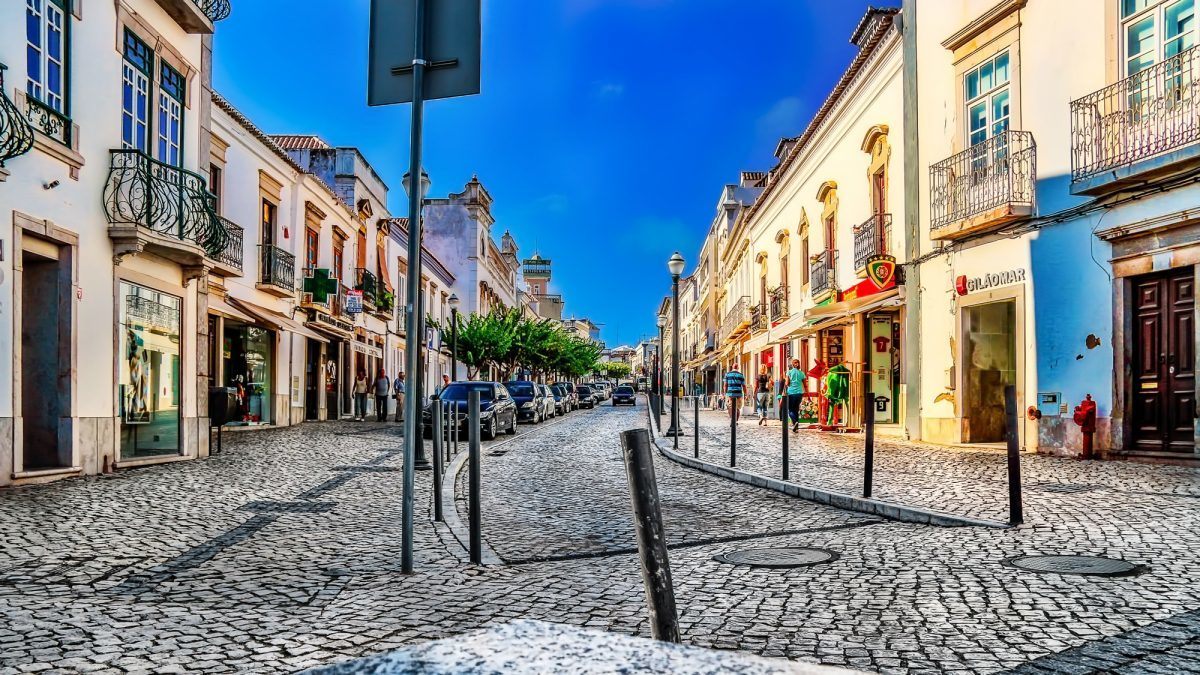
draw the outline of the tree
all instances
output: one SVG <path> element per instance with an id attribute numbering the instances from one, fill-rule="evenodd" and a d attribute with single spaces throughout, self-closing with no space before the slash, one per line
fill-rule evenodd
<path id="1" fill-rule="evenodd" d="M 458 315 L 457 341 L 457 358 L 468 368 L 468 379 L 476 379 L 482 369 L 493 365 L 500 366 L 512 348 L 512 343 L 515 337 L 510 323 L 498 311 L 483 315 L 472 313 L 464 320 L 462 315 Z M 450 344 L 450 331 L 446 328 L 441 328 L 443 344 Z"/>
<path id="2" fill-rule="evenodd" d="M 618 381 L 629 376 L 632 370 L 631 366 L 626 363 L 618 361 L 612 361 L 600 364 L 599 370 L 608 378 L 613 379 Z"/>

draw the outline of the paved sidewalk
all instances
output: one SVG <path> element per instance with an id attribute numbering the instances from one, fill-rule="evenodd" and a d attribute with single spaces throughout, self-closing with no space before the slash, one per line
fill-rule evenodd
<path id="1" fill-rule="evenodd" d="M 1166 523 L 1192 519 L 1200 508 L 1200 469 L 1195 468 L 1110 461 L 1085 461 L 1023 453 L 1021 457 L 1025 523 L 1031 525 L 1074 525 L 1087 520 L 1104 529 L 1119 521 L 1138 522 L 1159 517 Z M 873 498 L 970 517 L 1008 522 L 1007 456 L 1003 450 L 960 449 L 876 436 Z M 863 483 L 864 440 L 862 434 L 841 434 L 802 429 L 789 435 L 790 482 L 861 496 Z M 780 422 L 771 419 L 759 426 L 757 418 L 743 417 L 738 426 L 738 468 L 776 478 L 782 476 L 782 444 Z M 729 464 L 729 420 L 727 412 L 701 409 L 700 459 L 725 466 Z M 680 411 L 686 436 L 679 439 L 681 452 L 692 455 L 694 413 L 689 401 Z M 669 425 L 669 413 L 663 416 L 663 426 Z"/>

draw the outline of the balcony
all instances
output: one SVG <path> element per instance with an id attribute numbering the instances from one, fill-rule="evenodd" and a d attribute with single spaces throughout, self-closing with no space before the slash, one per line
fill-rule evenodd
<path id="1" fill-rule="evenodd" d="M 25 112 L 25 117 L 31 126 L 40 131 L 49 138 L 62 145 L 71 148 L 73 141 L 72 137 L 74 127 L 70 118 L 42 102 L 30 96 L 24 96 Z"/>
<path id="2" fill-rule="evenodd" d="M 208 34 L 214 32 L 213 24 L 227 18 L 231 12 L 231 0 L 158 0 L 158 4 L 186 31 L 190 33 Z"/>
<path id="3" fill-rule="evenodd" d="M 293 298 L 295 294 L 295 255 L 271 245 L 259 245 L 259 277 L 256 285 L 257 289 L 282 298 Z"/>
<path id="4" fill-rule="evenodd" d="M 935 240 L 958 239 L 995 230 L 1006 224 L 1032 215 L 1035 202 L 1036 164 L 1036 146 L 1031 133 L 1009 130 L 998 134 L 930 167 L 931 238 Z"/>
<path id="5" fill-rule="evenodd" d="M 752 332 L 759 332 L 767 329 L 769 325 L 768 316 L 768 307 L 766 302 L 761 302 L 751 306 L 750 311 L 750 321 L 749 330 Z"/>
<path id="6" fill-rule="evenodd" d="M 1071 103 L 1072 171 L 1072 194 L 1098 195 L 1155 177 L 1171 174 L 1200 164 L 1200 94 L 1196 89 L 1200 73 L 1200 53 L 1194 47 Z"/>
<path id="7" fill-rule="evenodd" d="M 875 214 L 868 220 L 854 228 L 854 267 L 859 276 L 865 276 L 865 270 L 867 262 L 876 257 L 886 255 L 891 251 L 891 244 L 890 240 L 892 219 L 891 214 Z"/>
<path id="8" fill-rule="evenodd" d="M 375 314 L 381 318 L 387 320 L 394 318 L 395 300 L 395 296 L 394 292 L 390 290 L 381 283 L 378 286 L 378 293 L 375 305 Z"/>
<path id="9" fill-rule="evenodd" d="M 716 331 L 709 329 L 705 331 L 705 341 L 703 351 L 707 353 L 713 351 L 716 346 L 716 337 L 717 339 Z"/>
<path id="10" fill-rule="evenodd" d="M 213 272 L 226 277 L 242 277 L 243 263 L 243 255 L 244 233 L 243 228 L 224 218 L 219 217 L 228 234 L 225 245 L 214 259 Z"/>
<path id="11" fill-rule="evenodd" d="M 26 153 L 33 147 L 34 139 L 34 132 L 32 127 L 22 115 L 17 107 L 7 96 L 4 81 L 4 73 L 7 68 L 4 64 L 0 64 L 0 182 L 7 174 L 4 167 L 6 161 Z"/>
<path id="12" fill-rule="evenodd" d="M 769 293 L 769 313 L 771 322 L 775 323 L 783 320 L 788 317 L 788 303 L 787 288 L 782 285 L 772 289 Z"/>
<path id="13" fill-rule="evenodd" d="M 825 250 L 813 256 L 810 261 L 810 285 L 811 293 L 814 299 L 822 299 L 823 294 L 832 293 L 836 288 L 835 269 L 838 255 L 836 250 Z"/>
<path id="14" fill-rule="evenodd" d="M 103 194 L 104 207 L 109 223 L 108 234 L 113 243 L 115 259 L 147 251 L 187 267 L 185 278 L 190 279 L 202 275 L 225 249 L 229 235 L 223 222 L 213 210 L 213 196 L 208 192 L 204 178 L 191 172 L 160 162 L 137 150 L 111 150 L 110 155 L 110 170 Z"/>
<path id="15" fill-rule="evenodd" d="M 722 324 L 721 336 L 723 340 L 739 336 L 742 332 L 750 323 L 750 299 L 746 296 L 742 296 L 731 308 L 728 312 Z"/>

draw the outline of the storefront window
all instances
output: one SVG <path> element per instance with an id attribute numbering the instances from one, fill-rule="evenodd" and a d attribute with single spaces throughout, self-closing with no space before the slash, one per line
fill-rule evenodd
<path id="1" fill-rule="evenodd" d="M 120 343 L 119 364 L 119 412 L 121 421 L 120 454 L 122 459 L 178 454 L 180 450 L 181 307 L 183 299 L 126 282 L 121 282 L 119 298 Z"/>
<path id="2" fill-rule="evenodd" d="M 238 408 L 235 419 L 247 424 L 268 423 L 272 422 L 274 335 L 272 331 L 260 327 L 226 320 L 223 340 L 223 351 L 225 386 L 235 389 Z"/>
<path id="3" fill-rule="evenodd" d="M 965 411 L 967 417 L 964 436 L 965 442 L 1000 442 L 1006 438 L 1004 392 L 1006 386 L 1016 384 L 1015 305 L 1011 300 L 964 307 L 963 312 L 965 343 L 965 359 L 964 386 L 966 390 Z"/>

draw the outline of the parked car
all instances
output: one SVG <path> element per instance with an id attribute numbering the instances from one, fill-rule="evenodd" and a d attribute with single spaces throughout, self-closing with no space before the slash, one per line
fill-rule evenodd
<path id="1" fill-rule="evenodd" d="M 560 384 L 555 384 L 550 387 L 553 397 L 556 414 L 560 415 L 570 411 L 570 399 L 564 387 Z"/>
<path id="2" fill-rule="evenodd" d="M 610 383 L 605 381 L 598 381 L 591 384 L 594 389 L 598 390 L 601 396 L 601 400 L 606 400 L 612 397 L 612 388 Z"/>
<path id="3" fill-rule="evenodd" d="M 542 392 L 544 405 L 543 415 L 543 419 L 549 419 L 557 416 L 557 408 L 553 393 L 548 385 L 540 384 L 538 386 Z"/>
<path id="4" fill-rule="evenodd" d="M 516 434 L 517 416 L 517 406 L 507 388 L 498 382 L 476 381 L 450 383 L 440 394 L 431 396 L 431 404 L 425 407 L 422 418 L 424 431 L 428 438 L 432 436 L 432 405 L 449 402 L 464 439 L 469 433 L 468 392 L 474 390 L 480 391 L 480 435 L 487 440 L 492 440 L 502 431 L 511 434 Z M 450 427 L 451 420 L 447 420 L 446 429 Z"/>
<path id="5" fill-rule="evenodd" d="M 649 379 L 646 377 L 638 377 L 637 380 L 637 391 L 643 392 L 649 390 Z"/>
<path id="6" fill-rule="evenodd" d="M 512 395 L 517 408 L 517 421 L 530 421 L 535 424 L 541 423 L 545 418 L 545 396 L 538 384 L 530 381 L 510 381 L 503 384 Z"/>
<path id="7" fill-rule="evenodd" d="M 614 407 L 621 404 L 636 405 L 636 394 L 632 386 L 626 385 L 620 385 L 614 391 L 612 399 Z"/>
<path id="8" fill-rule="evenodd" d="M 578 385 L 575 389 L 579 399 L 579 403 L 580 407 L 585 407 L 590 409 L 595 407 L 597 403 L 596 395 L 588 385 Z"/>
<path id="9" fill-rule="evenodd" d="M 556 383 L 563 387 L 567 395 L 569 403 L 569 410 L 578 410 L 581 406 L 581 400 L 575 387 L 574 383 L 567 381 Z"/>

